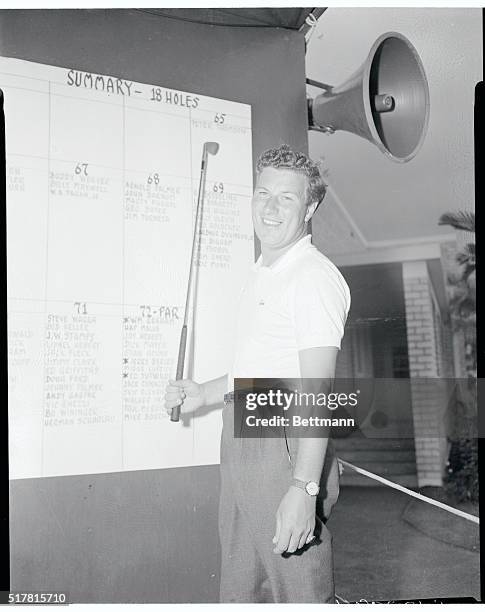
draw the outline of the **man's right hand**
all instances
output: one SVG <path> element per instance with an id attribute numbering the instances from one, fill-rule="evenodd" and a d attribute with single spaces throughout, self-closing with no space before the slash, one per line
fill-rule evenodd
<path id="1" fill-rule="evenodd" d="M 204 386 L 189 379 L 183 379 L 181 380 L 169 380 L 166 387 L 165 398 L 165 409 L 170 417 L 172 413 L 172 409 L 179 404 L 181 407 L 181 413 L 191 412 L 205 405 Z"/>

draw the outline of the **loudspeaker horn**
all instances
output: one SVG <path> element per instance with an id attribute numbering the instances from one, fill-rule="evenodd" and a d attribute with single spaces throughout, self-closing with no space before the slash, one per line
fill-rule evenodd
<path id="1" fill-rule="evenodd" d="M 395 162 L 407 162 L 415 156 L 422 144 L 426 133 L 429 116 L 429 89 L 424 69 L 417 51 L 407 38 L 396 32 L 389 32 L 380 36 L 373 45 L 365 62 L 348 80 L 336 88 L 307 78 L 307 83 L 326 90 L 308 102 L 309 129 L 332 133 L 338 130 L 347 131 L 362 137 L 374 144 Z"/>

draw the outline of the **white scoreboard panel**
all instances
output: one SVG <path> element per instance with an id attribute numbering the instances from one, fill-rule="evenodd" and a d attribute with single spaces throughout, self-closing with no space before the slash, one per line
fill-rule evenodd
<path id="1" fill-rule="evenodd" d="M 247 105 L 108 76 L 0 57 L 0 83 L 5 99 L 7 174 L 7 231 L 10 478 L 20 478 L 166 468 L 219 462 L 220 412 L 193 417 L 188 424 L 171 422 L 162 405 L 166 380 L 174 378 L 187 284 L 203 142 L 216 141 L 220 146 L 218 154 L 209 158 L 198 258 L 195 306 L 191 312 L 186 374 L 201 382 L 227 373 L 230 363 L 233 316 L 241 282 L 253 259 L 254 250 L 250 206 L 252 188 L 251 115 Z"/>

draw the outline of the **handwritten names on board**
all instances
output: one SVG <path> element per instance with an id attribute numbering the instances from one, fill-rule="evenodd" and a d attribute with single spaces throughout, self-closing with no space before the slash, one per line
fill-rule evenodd
<path id="1" fill-rule="evenodd" d="M 205 199 L 196 255 L 197 278 L 195 300 L 190 311 L 190 336 L 185 375 L 201 381 L 226 374 L 230 364 L 233 315 L 240 286 L 253 259 L 254 250 L 250 206 L 252 179 L 250 106 L 124 78 L 0 57 L 0 84 L 5 96 L 7 155 L 7 203 L 10 478 L 20 478 L 161 468 L 218 462 L 220 417 L 198 414 L 187 423 L 172 424 L 163 407 L 163 394 L 168 379 L 174 377 L 189 268 L 203 143 L 217 140 L 221 149 L 208 162 Z"/>

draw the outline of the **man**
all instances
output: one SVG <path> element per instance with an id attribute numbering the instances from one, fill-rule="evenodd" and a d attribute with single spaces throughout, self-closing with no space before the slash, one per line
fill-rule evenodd
<path id="1" fill-rule="evenodd" d="M 307 234 L 307 224 L 325 195 L 325 185 L 318 166 L 303 154 L 283 146 L 264 152 L 257 164 L 257 180 L 252 202 L 254 229 L 261 243 L 261 256 L 253 267 L 239 301 L 232 369 L 229 375 L 201 384 L 188 380 L 168 382 L 165 398 L 167 412 L 180 403 L 182 411 L 218 403 L 226 392 L 221 447 L 221 493 L 219 511 L 219 526 L 222 554 L 221 583 L 221 602 L 334 602 L 331 537 L 324 523 L 338 494 L 338 466 L 325 437 L 290 439 L 284 437 L 238 438 L 234 436 L 234 419 L 231 393 L 234 378 L 278 378 L 333 379 L 335 364 L 350 304 L 350 294 L 347 284 L 335 266 L 311 244 L 311 236 Z M 316 504 L 320 484 L 324 499 L 323 513 Z"/>

